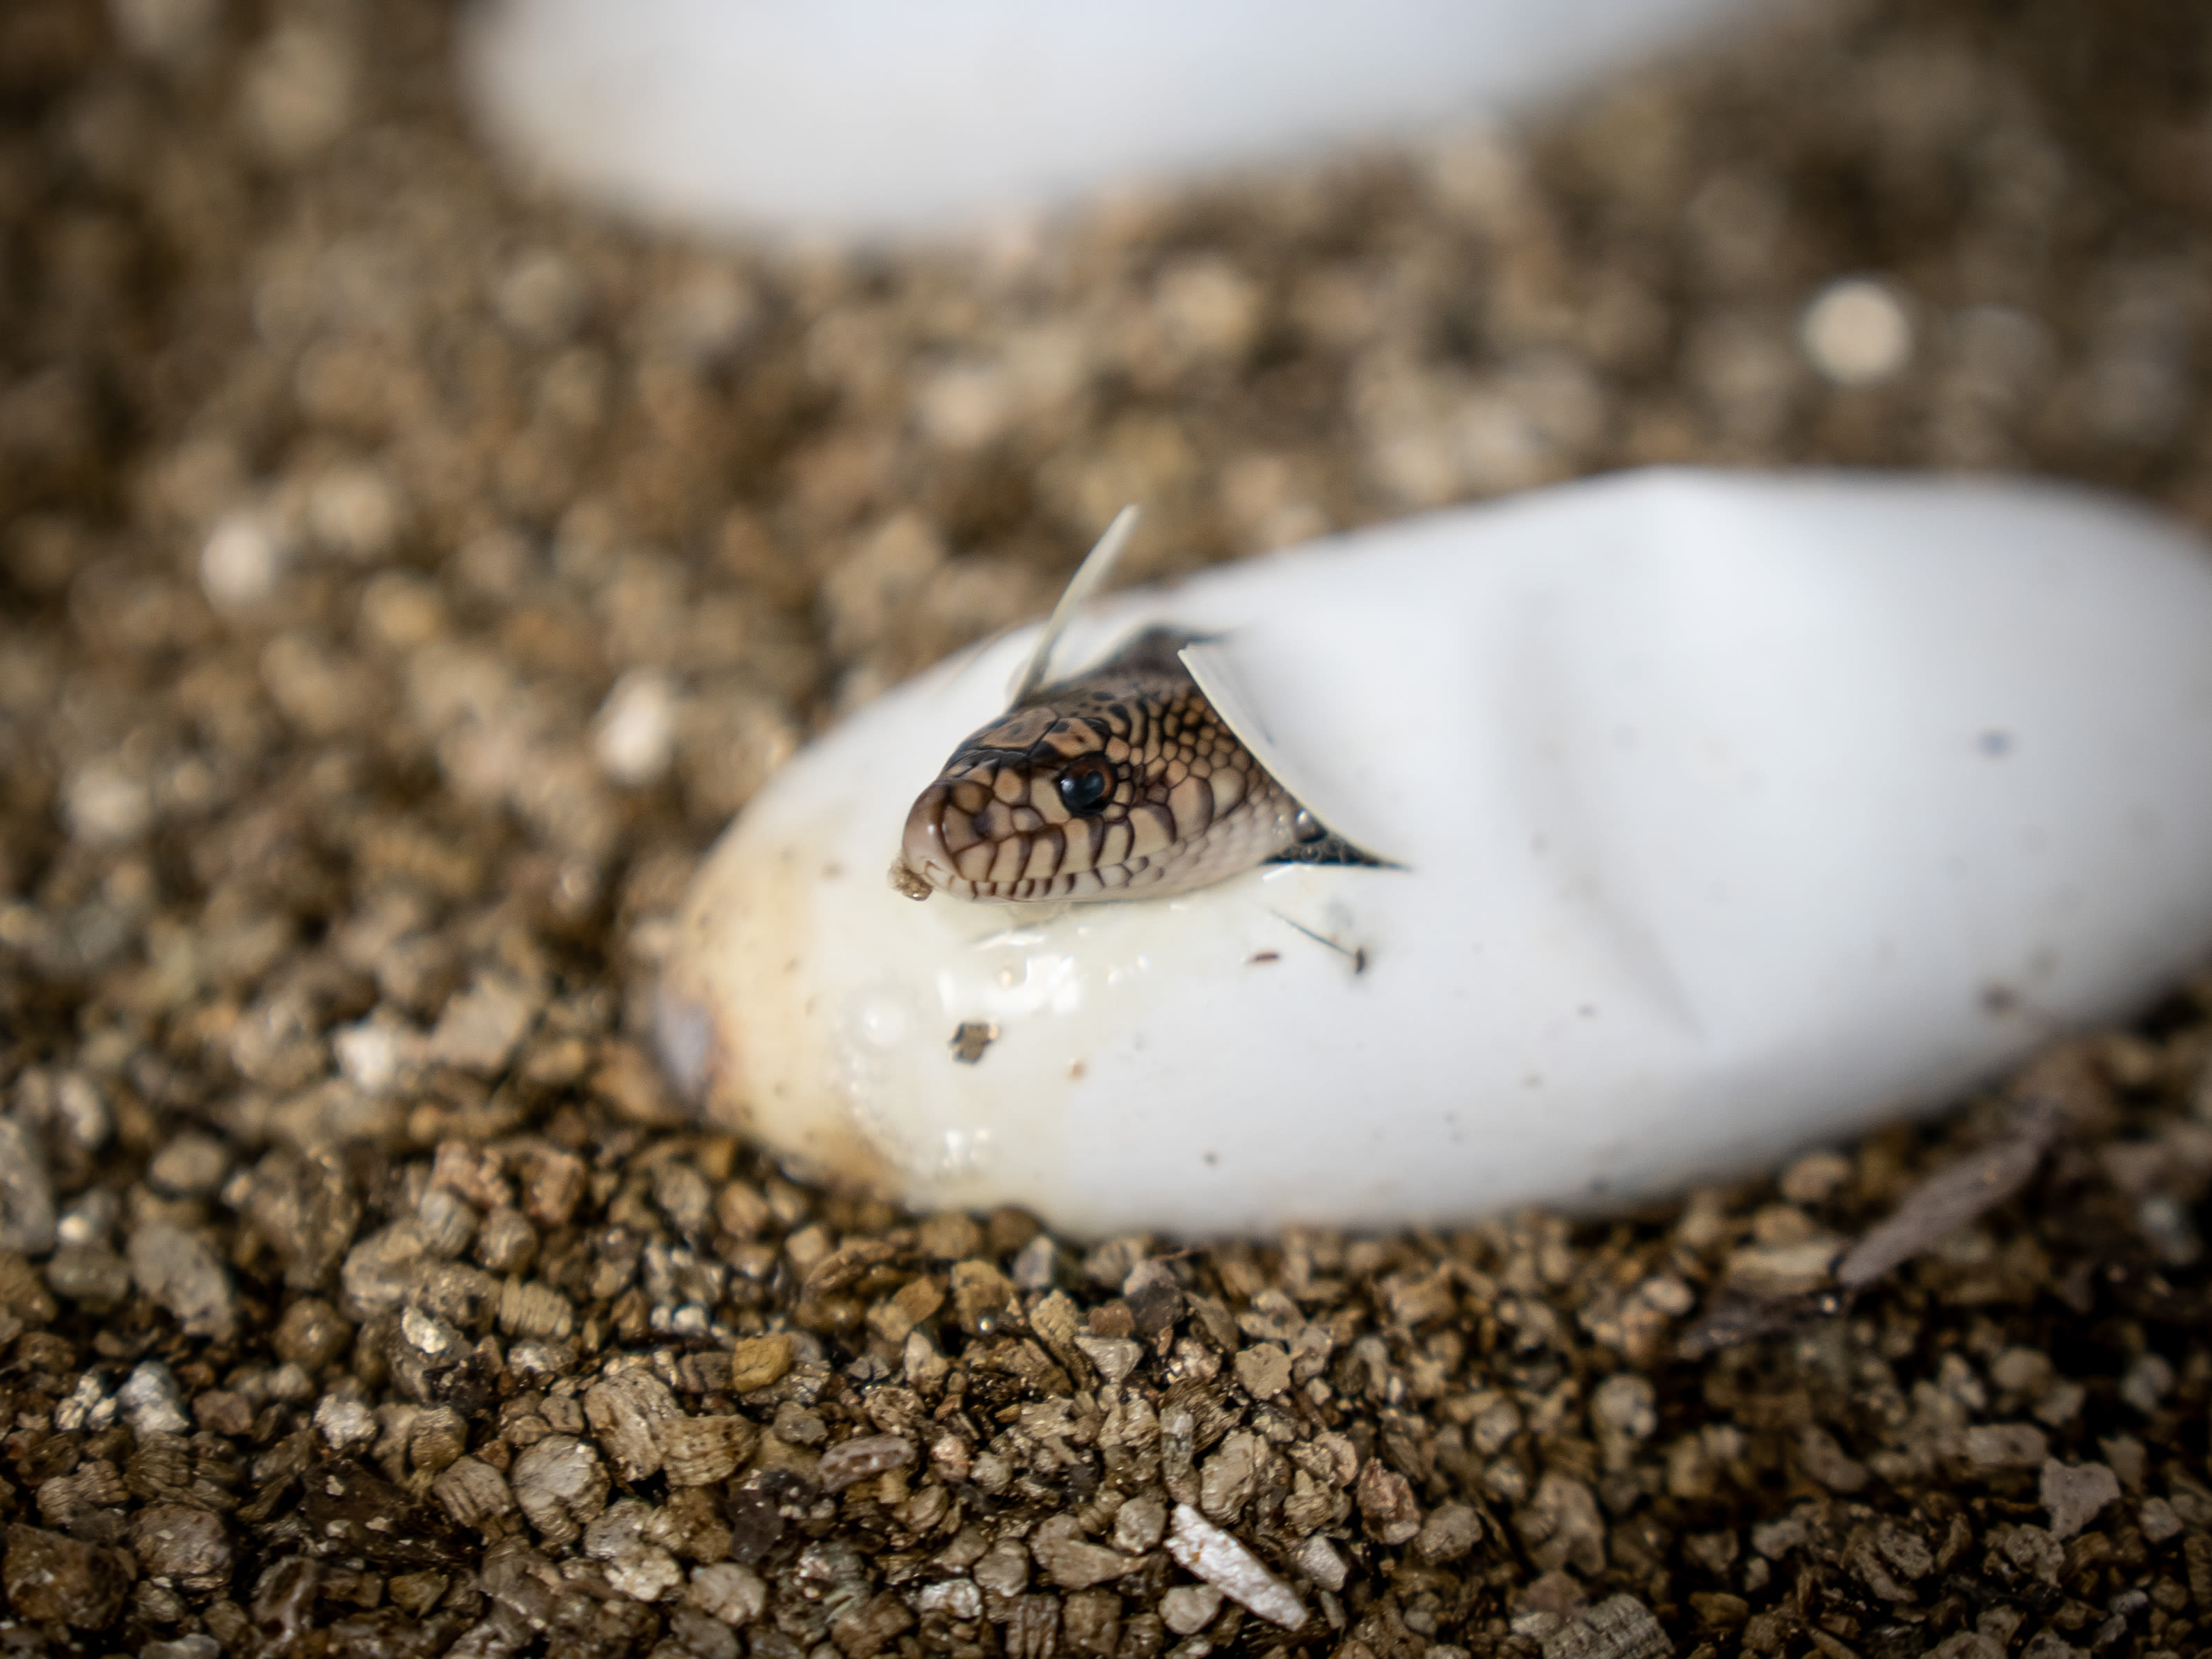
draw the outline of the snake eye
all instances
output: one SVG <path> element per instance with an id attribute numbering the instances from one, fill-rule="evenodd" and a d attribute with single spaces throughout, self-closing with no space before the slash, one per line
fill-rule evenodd
<path id="1" fill-rule="evenodd" d="M 1079 816 L 1091 816 L 1099 810 L 1113 789 L 1115 781 L 1113 767 L 1103 757 L 1093 753 L 1076 759 L 1060 772 L 1055 784 L 1062 802 L 1070 812 Z"/>

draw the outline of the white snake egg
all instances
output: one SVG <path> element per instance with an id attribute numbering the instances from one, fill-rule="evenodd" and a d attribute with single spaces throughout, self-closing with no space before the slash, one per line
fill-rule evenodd
<path id="1" fill-rule="evenodd" d="M 1062 641 L 1061 662 L 1079 665 L 1154 623 L 1212 636 L 1190 660 L 1213 704 L 1278 781 L 1331 828 L 1395 867 L 1265 866 L 1172 897 L 1042 908 L 900 897 L 883 880 L 910 804 L 957 742 L 995 716 L 1033 635 L 1020 633 L 945 663 L 860 712 L 798 757 L 744 812 L 699 872 L 661 990 L 663 1055 L 703 1112 L 810 1170 L 928 1206 L 1025 1206 L 1066 1235 L 1252 1233 L 1296 1223 L 1374 1228 L 1455 1221 L 1528 1203 L 1601 1208 L 1741 1172 L 1955 1093 L 2069 1026 L 2126 1013 L 2198 961 L 2212 941 L 2212 556 L 2186 532 L 2121 502 L 2047 484 L 1829 473 L 1767 476 L 1672 471 L 1621 475 L 1379 527 L 1102 605 Z"/>

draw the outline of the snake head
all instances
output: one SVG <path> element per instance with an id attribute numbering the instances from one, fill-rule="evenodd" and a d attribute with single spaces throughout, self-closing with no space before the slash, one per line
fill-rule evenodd
<path id="1" fill-rule="evenodd" d="M 1207 884 L 1275 856 L 1297 836 L 1297 810 L 1216 713 L 1172 653 L 1148 636 L 1086 677 L 1049 687 L 965 739 L 915 803 L 906 821 L 893 886 L 916 899 L 939 890 L 970 899 L 1023 903 L 1057 903 L 1167 895 Z"/>

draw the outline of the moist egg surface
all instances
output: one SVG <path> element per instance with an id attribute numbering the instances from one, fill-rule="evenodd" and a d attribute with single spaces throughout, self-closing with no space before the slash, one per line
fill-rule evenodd
<path id="1" fill-rule="evenodd" d="M 2167 985 L 2212 946 L 2212 560 L 2190 534 L 2114 501 L 2045 485 L 1834 474 L 1762 476 L 1666 471 L 1619 476 L 1397 524 L 1204 574 L 1171 592 L 1125 595 L 1070 631 L 1064 661 L 1095 660 L 1141 627 L 1168 624 L 1205 637 L 1186 658 L 1209 699 L 1292 798 L 1392 868 L 1267 865 L 1166 897 L 1060 907 L 907 901 L 883 881 L 916 788 L 957 743 L 996 718 L 1028 639 L 1018 634 L 941 665 L 837 727 L 770 783 L 706 861 L 681 918 L 660 994 L 662 1052 L 703 1111 L 801 1164 L 929 1206 L 1026 1206 L 1066 1235 L 1251 1233 L 1296 1222 L 1356 1227 L 1452 1221 L 1530 1203 L 1599 1208 L 1739 1173 L 1955 1092 L 2069 1024 L 2120 1014 Z M 972 1060 L 955 1054 L 957 1031 L 996 1033 Z"/>

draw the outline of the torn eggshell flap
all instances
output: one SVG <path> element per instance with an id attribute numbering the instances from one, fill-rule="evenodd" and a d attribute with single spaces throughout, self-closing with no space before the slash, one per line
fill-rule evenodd
<path id="1" fill-rule="evenodd" d="M 810 1170 L 933 1207 L 1023 1205 L 1075 1237 L 1142 1229 L 1185 1236 L 1451 1221 L 1528 1204 L 1600 1207 L 1753 1169 L 1911 1106 L 1936 1104 L 2068 1025 L 2126 1012 L 2199 959 L 2212 939 L 2212 559 L 2191 536 L 2125 505 L 2051 485 L 1874 476 L 1649 472 L 1617 476 L 1397 524 L 1212 571 L 1173 591 L 1127 595 L 1076 625 L 1055 658 L 1062 674 L 1153 621 L 1207 635 L 1190 662 L 1231 719 L 1324 823 L 1400 867 L 1268 866 L 1184 896 L 1041 911 L 897 896 L 884 881 L 908 803 L 961 738 L 999 713 L 1030 631 L 945 664 L 858 714 L 798 758 L 740 817 L 697 877 L 663 988 L 664 1053 L 707 1112 Z"/>

